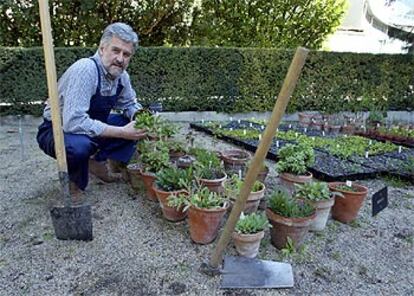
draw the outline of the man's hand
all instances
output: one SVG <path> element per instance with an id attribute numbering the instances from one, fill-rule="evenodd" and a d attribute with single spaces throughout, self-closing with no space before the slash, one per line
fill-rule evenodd
<path id="1" fill-rule="evenodd" d="M 135 121 L 132 121 L 126 125 L 123 128 L 122 126 L 123 132 L 122 130 L 123 135 L 122 138 L 127 139 L 134 140 L 138 140 L 146 137 L 147 136 L 146 131 L 145 129 L 137 129 L 134 127 L 135 123 Z"/>
<path id="2" fill-rule="evenodd" d="M 112 125 L 107 126 L 101 136 L 105 137 L 120 138 L 126 139 L 129 140 L 139 140 L 146 137 L 147 135 L 146 130 L 144 129 L 138 129 L 134 128 L 135 122 L 136 121 L 132 121 L 130 122 L 124 126 L 120 127 L 116 126 L 110 126 Z"/>

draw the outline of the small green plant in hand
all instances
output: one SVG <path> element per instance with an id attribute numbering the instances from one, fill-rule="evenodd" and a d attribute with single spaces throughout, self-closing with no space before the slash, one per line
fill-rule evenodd
<path id="1" fill-rule="evenodd" d="M 258 214 L 260 213 L 252 213 L 248 215 L 244 215 L 244 213 L 241 213 L 240 217 L 236 225 L 235 230 L 237 232 L 243 234 L 253 234 L 264 230 L 270 227 L 272 227 L 264 213 Z"/>
<path id="2" fill-rule="evenodd" d="M 154 127 L 155 122 L 155 118 L 151 113 L 150 111 L 143 109 L 138 111 L 137 112 L 134 116 L 135 123 L 134 127 L 137 129 L 146 129 L 148 130 Z"/>

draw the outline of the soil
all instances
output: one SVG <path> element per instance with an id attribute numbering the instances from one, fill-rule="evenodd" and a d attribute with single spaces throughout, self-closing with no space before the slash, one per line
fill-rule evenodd
<path id="1" fill-rule="evenodd" d="M 220 276 L 212 277 L 199 272 L 200 265 L 211 257 L 217 242 L 207 245 L 197 245 L 190 240 L 187 221 L 175 223 L 168 222 L 163 218 L 159 205 L 145 197 L 144 191 L 135 192 L 128 183 L 103 184 L 92 178 L 86 192 L 86 197 L 92 206 L 93 216 L 94 238 L 92 242 L 62 241 L 55 238 L 49 211 L 52 205 L 61 198 L 56 162 L 40 151 L 35 141 L 36 129 L 41 119 L 24 118 L 22 124 L 24 152 L 22 149 L 17 118 L 0 118 L 0 290 L 2 295 L 343 295 L 414 295 L 414 186 L 378 179 L 357 181 L 370 189 L 357 220 L 349 224 L 343 224 L 330 219 L 324 232 L 307 234 L 303 248 L 292 253 L 288 250 L 278 251 L 270 242 L 270 236 L 267 230 L 257 258 L 292 263 L 295 282 L 293 289 L 268 289 L 220 290 Z M 375 217 L 371 217 L 371 195 L 389 184 L 389 205 Z M 202 133 L 193 131 L 195 145 L 217 151 L 236 147 L 209 137 Z M 279 186 L 273 161 L 266 161 L 270 171 L 265 183 L 267 198 Z M 180 139 L 184 139 L 189 129 L 187 124 L 181 124 Z M 226 255 L 237 255 L 232 242 L 225 251 Z"/>

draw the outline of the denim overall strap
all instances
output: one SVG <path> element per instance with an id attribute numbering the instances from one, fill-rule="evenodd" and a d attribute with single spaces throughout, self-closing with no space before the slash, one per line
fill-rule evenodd
<path id="1" fill-rule="evenodd" d="M 119 82 L 117 87 L 116 94 L 111 96 L 101 96 L 101 73 L 98 64 L 92 57 L 91 60 L 95 63 L 98 73 L 98 83 L 97 88 L 95 93 L 92 97 L 90 101 L 90 106 L 88 112 L 90 118 L 98 120 L 102 122 L 107 123 L 110 112 L 114 107 L 119 96 L 123 89 L 123 85 Z"/>

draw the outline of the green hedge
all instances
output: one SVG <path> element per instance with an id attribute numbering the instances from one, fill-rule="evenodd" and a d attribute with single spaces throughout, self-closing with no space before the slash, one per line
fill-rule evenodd
<path id="1" fill-rule="evenodd" d="M 161 101 L 165 111 L 175 111 L 194 110 L 228 112 L 271 111 L 294 52 L 272 49 L 227 48 L 140 48 L 134 57 L 128 69 L 139 100 L 145 104 L 155 101 Z M 318 110 L 330 113 L 346 110 L 353 111 L 379 109 L 402 110 L 414 110 L 414 55 L 383 55 L 319 52 L 313 51 L 309 55 L 299 83 L 294 93 L 288 108 L 289 112 L 305 110 Z M 27 102 L 43 100 L 47 97 L 46 80 L 42 48 L 0 48 L 0 102 L 12 103 L 12 107 L 2 109 L 3 113 L 34 112 L 32 104 L 27 106 Z M 88 57 L 94 53 L 95 48 L 57 48 L 55 54 L 58 76 L 73 62 L 82 57 Z"/>

